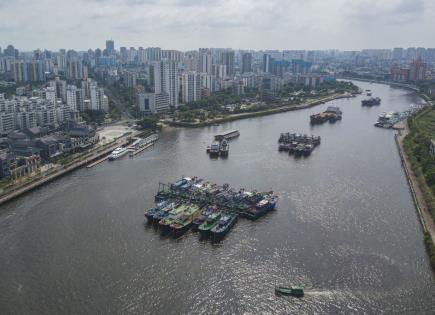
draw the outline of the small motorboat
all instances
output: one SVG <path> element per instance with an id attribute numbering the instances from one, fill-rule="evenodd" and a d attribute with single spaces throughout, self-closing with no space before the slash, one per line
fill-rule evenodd
<path id="1" fill-rule="evenodd" d="M 302 286 L 292 286 L 288 287 L 280 286 L 276 286 L 275 289 L 275 293 L 281 295 L 291 296 L 298 297 L 303 297 L 304 295 L 304 287 Z"/>

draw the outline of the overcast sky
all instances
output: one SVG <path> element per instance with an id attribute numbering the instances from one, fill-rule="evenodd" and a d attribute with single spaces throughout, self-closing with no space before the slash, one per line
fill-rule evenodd
<path id="1" fill-rule="evenodd" d="M 227 47 L 247 49 L 336 49 L 351 50 L 365 48 L 385 48 L 414 46 L 435 47 L 435 0 L 430 0 L 68 0 L 0 0 L 0 45 L 3 49 L 9 43 L 21 50 L 70 48 L 81 50 L 105 46 L 105 39 L 113 38 L 117 50 L 121 46 L 159 46 L 166 49 L 190 50 L 200 47 Z"/>

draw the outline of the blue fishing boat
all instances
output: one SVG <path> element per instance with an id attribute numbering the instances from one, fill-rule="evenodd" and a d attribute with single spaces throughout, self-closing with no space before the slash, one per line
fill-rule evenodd
<path id="1" fill-rule="evenodd" d="M 210 231 L 211 235 L 211 239 L 214 241 L 219 241 L 223 239 L 224 237 L 231 229 L 237 221 L 238 217 L 238 213 L 226 213 L 221 217 L 217 223 Z"/>
<path id="2" fill-rule="evenodd" d="M 274 210 L 277 202 L 277 198 L 273 196 L 269 196 L 260 201 L 254 206 L 249 209 L 245 212 L 245 217 L 252 220 L 255 220 L 262 216 L 268 212 Z"/>

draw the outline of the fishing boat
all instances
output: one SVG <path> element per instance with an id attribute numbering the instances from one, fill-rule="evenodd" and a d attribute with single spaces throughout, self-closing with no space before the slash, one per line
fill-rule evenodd
<path id="1" fill-rule="evenodd" d="M 302 286 L 292 286 L 288 287 L 280 286 L 276 286 L 275 289 L 275 293 L 279 295 L 293 296 L 296 297 L 303 297 L 304 295 L 304 287 Z"/>
<path id="2" fill-rule="evenodd" d="M 197 231 L 199 226 L 203 223 L 204 223 L 207 218 L 212 214 L 215 209 L 214 207 L 209 207 L 207 206 L 201 213 L 199 216 L 194 219 L 192 223 L 192 227 L 194 231 Z"/>
<path id="3" fill-rule="evenodd" d="M 229 145 L 227 140 L 225 139 L 223 140 L 222 141 L 220 145 L 220 156 L 223 157 L 227 157 L 229 152 Z"/>
<path id="4" fill-rule="evenodd" d="M 294 153 L 296 157 L 297 157 L 302 155 L 305 148 L 305 145 L 302 143 L 298 143 L 294 150 Z"/>
<path id="5" fill-rule="evenodd" d="M 170 228 L 171 224 L 175 222 L 182 214 L 182 213 L 188 209 L 189 205 L 185 204 L 183 204 L 179 206 L 170 211 L 165 217 L 158 222 L 160 230 L 161 230 L 163 235 L 170 232 Z"/>
<path id="6" fill-rule="evenodd" d="M 170 229 L 172 230 L 174 237 L 176 237 L 180 236 L 186 232 L 192 225 L 193 220 L 198 216 L 200 210 L 198 206 L 196 205 L 191 205 L 190 207 L 179 216 L 176 219 L 171 225 L 170 223 Z"/>
<path id="7" fill-rule="evenodd" d="M 214 241 L 218 241 L 224 238 L 224 237 L 231 229 L 237 221 L 238 217 L 238 213 L 227 213 L 222 216 L 221 217 L 217 223 L 210 231 L 212 240 Z"/>
<path id="8" fill-rule="evenodd" d="M 221 215 L 221 212 L 213 212 L 213 213 L 209 215 L 205 221 L 198 227 L 198 231 L 200 232 L 202 238 L 205 238 L 209 236 L 210 232 L 211 229 L 217 224 L 219 219 Z"/>
<path id="9" fill-rule="evenodd" d="M 273 196 L 267 196 L 267 197 L 258 202 L 257 204 L 249 209 L 245 212 L 245 217 L 252 220 L 255 220 L 262 216 L 268 212 L 274 210 L 277 202 L 277 198 Z"/>
<path id="10" fill-rule="evenodd" d="M 313 150 L 314 150 L 314 146 L 311 144 L 305 144 L 304 148 L 302 153 L 303 153 L 304 156 L 306 156 L 310 155 Z"/>
<path id="11" fill-rule="evenodd" d="M 108 158 L 109 161 L 111 161 L 119 158 L 127 154 L 128 152 L 129 151 L 125 148 L 123 147 L 119 147 L 112 151 Z"/>

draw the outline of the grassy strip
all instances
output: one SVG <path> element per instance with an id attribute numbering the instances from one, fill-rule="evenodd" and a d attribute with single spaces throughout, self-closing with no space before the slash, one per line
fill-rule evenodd
<path id="1" fill-rule="evenodd" d="M 435 246 L 430 236 L 429 232 L 425 232 L 424 235 L 424 241 L 429 257 L 431 266 L 435 271 Z"/>
<path id="2" fill-rule="evenodd" d="M 417 179 L 418 184 L 422 192 L 429 211 L 433 220 L 435 221 L 435 185 L 434 181 L 435 161 L 435 157 L 430 156 L 429 151 L 429 140 L 435 133 L 435 110 L 432 106 L 424 109 L 414 117 L 408 118 L 408 125 L 410 129 L 410 133 L 405 138 L 403 144 L 407 157 L 410 162 L 412 171 Z M 435 270 L 435 246 L 429 232 L 424 232 L 424 241 L 429 257 L 432 268 Z"/>
<path id="3" fill-rule="evenodd" d="M 261 111 L 254 112 L 244 113 L 233 115 L 227 117 L 215 119 L 205 122 L 196 123 L 188 122 L 179 122 L 181 121 L 174 122 L 170 122 L 169 125 L 175 127 L 180 127 L 195 128 L 209 126 L 214 124 L 218 124 L 226 122 L 249 118 L 251 118 L 263 116 L 280 113 L 307 108 L 340 98 L 345 97 L 342 95 L 333 95 L 319 100 L 313 101 L 303 105 L 287 105 L 279 107 L 273 109 L 269 109 Z"/>

